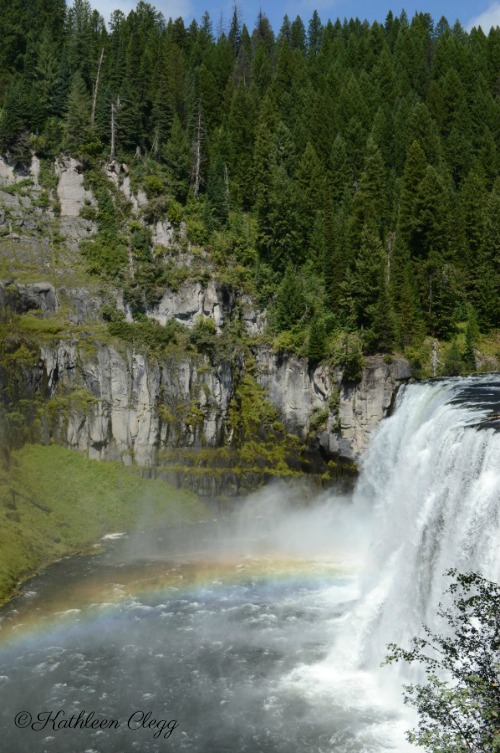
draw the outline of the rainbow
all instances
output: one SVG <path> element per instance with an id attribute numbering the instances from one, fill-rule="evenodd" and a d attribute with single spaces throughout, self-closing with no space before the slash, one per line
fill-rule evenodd
<path id="1" fill-rule="evenodd" d="M 278 554 L 261 557 L 216 557 L 193 559 L 187 562 L 173 559 L 157 558 L 142 560 L 114 568 L 104 577 L 98 565 L 93 573 L 41 602 L 36 595 L 36 579 L 29 583 L 34 590 L 22 597 L 12 606 L 5 607 L 0 624 L 0 662 L 12 650 L 19 650 L 20 645 L 26 648 L 50 642 L 55 645 L 73 638 L 76 644 L 80 633 L 108 634 L 130 617 L 130 611 L 135 609 L 144 611 L 166 608 L 169 603 L 189 598 L 193 602 L 203 600 L 204 604 L 215 604 L 240 586 L 257 587 L 278 601 L 287 592 L 292 593 L 300 589 L 323 589 L 333 582 L 345 579 L 351 580 L 354 574 L 352 566 L 323 558 L 284 557 Z"/>

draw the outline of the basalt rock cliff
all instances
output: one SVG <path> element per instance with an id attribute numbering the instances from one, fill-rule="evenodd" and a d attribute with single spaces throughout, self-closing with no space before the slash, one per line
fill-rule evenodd
<path id="1" fill-rule="evenodd" d="M 96 200 L 84 181 L 80 164 L 71 158 L 55 166 L 53 188 L 43 188 L 39 181 L 40 166 L 35 158 L 23 176 L 4 161 L 0 165 L 0 313 L 2 320 L 0 375 L 3 411 L 2 444 L 25 441 L 58 442 L 100 460 L 120 460 L 189 484 L 204 494 L 220 494 L 229 477 L 231 490 L 240 490 L 237 472 L 242 456 L 230 451 L 243 444 L 253 452 L 259 442 L 268 449 L 252 458 L 245 454 L 247 485 L 261 476 L 310 470 L 328 477 L 337 463 L 354 463 L 368 444 L 369 436 L 389 410 L 399 385 L 411 376 L 409 364 L 402 358 L 367 357 L 355 379 L 347 378 L 341 366 L 314 365 L 293 353 L 274 351 L 265 338 L 267 315 L 246 292 L 220 281 L 207 258 L 184 239 L 185 227 L 174 228 L 167 217 L 150 225 L 156 251 L 185 275 L 176 285 L 165 285 L 159 296 L 147 306 L 142 318 L 164 327 L 173 322 L 189 334 L 201 320 L 210 323 L 214 349 L 174 346 L 158 350 L 112 335 L 105 320 L 110 307 L 119 312 L 125 325 L 133 325 L 134 314 L 119 287 L 89 277 L 79 250 L 80 241 L 97 232 L 92 216 Z M 140 219 L 148 197 L 132 192 L 126 166 L 110 165 L 106 177 L 130 204 L 132 214 Z M 292 444 L 294 450 L 273 458 L 272 443 Z M 216 479 L 214 467 L 222 468 Z"/>

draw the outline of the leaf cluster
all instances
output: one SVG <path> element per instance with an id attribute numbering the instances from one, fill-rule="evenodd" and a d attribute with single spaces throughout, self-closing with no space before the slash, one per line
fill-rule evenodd
<path id="1" fill-rule="evenodd" d="M 460 573 L 451 569 L 447 574 L 454 579 L 446 593 L 452 603 L 448 606 L 440 605 L 437 613 L 443 624 L 443 633 L 438 633 L 424 625 L 424 637 L 413 637 L 411 648 L 407 650 L 390 643 L 387 662 L 417 663 L 425 670 L 426 683 L 405 685 L 405 703 L 415 707 L 419 715 L 419 726 L 407 734 L 409 741 L 423 747 L 431 753 L 456 753 L 463 750 L 472 753 L 493 753 L 500 750 L 500 586 L 475 573 Z"/>

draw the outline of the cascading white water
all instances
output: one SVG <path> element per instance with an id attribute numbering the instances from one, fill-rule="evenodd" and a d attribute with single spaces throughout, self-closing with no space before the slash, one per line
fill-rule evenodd
<path id="1" fill-rule="evenodd" d="M 403 643 L 421 631 L 422 623 L 433 625 L 437 606 L 449 582 L 444 572 L 453 567 L 461 571 L 473 570 L 493 580 L 500 579 L 500 434 L 493 428 L 476 428 L 490 411 L 494 391 L 500 401 L 500 381 L 487 377 L 412 385 L 402 392 L 396 413 L 381 426 L 364 460 L 362 476 L 356 492 L 355 505 L 361 508 L 370 500 L 374 505 L 370 548 L 365 565 L 363 578 L 358 660 L 372 664 L 382 658 L 388 642 Z"/>
<path id="2" fill-rule="evenodd" d="M 358 602 L 338 626 L 330 654 L 324 662 L 297 670 L 288 679 L 319 699 L 329 698 L 333 706 L 349 709 L 372 710 L 375 722 L 363 725 L 351 743 L 347 737 L 332 741 L 338 751 L 363 751 L 416 750 L 404 742 L 404 730 L 414 725 L 415 718 L 401 718 L 401 668 L 380 668 L 390 642 L 409 647 L 410 638 L 421 633 L 423 623 L 436 628 L 436 610 L 450 581 L 445 572 L 450 568 L 466 571 L 473 570 L 492 580 L 500 580 L 500 434 L 494 421 L 485 421 L 500 405 L 500 376 L 448 380 L 410 385 L 400 392 L 396 412 L 380 426 L 363 460 L 361 476 L 355 492 L 352 511 L 354 519 L 370 519 L 370 540 L 360 578 Z"/>

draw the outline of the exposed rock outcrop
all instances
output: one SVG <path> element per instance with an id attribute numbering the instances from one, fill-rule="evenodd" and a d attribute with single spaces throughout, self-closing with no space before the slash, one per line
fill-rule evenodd
<path id="1" fill-rule="evenodd" d="M 45 316 L 55 314 L 58 307 L 58 303 L 54 286 L 47 282 L 42 282 L 24 285 L 25 284 L 6 284 L 0 281 L 0 309 L 5 316 L 6 308 L 19 314 L 25 313 L 31 310 L 40 310 Z"/>
<path id="2" fill-rule="evenodd" d="M 311 418 L 315 410 L 323 409 L 326 405 L 332 388 L 331 380 L 323 366 L 312 371 L 308 370 L 308 361 L 286 353 L 275 353 L 269 348 L 260 348 L 257 353 L 256 362 L 256 379 L 268 392 L 270 401 L 277 407 L 281 414 L 287 430 L 305 439 L 309 430 Z"/>
<path id="3" fill-rule="evenodd" d="M 102 320 L 102 307 L 104 303 L 103 297 L 89 288 L 61 286 L 57 288 L 51 283 L 46 281 L 25 284 L 12 280 L 10 281 L 0 281 L 0 311 L 5 319 L 7 309 L 17 314 L 23 314 L 29 311 L 36 312 L 38 317 L 49 318 L 56 314 L 62 305 L 65 309 L 65 314 L 71 324 L 78 325 Z"/>
<path id="4" fill-rule="evenodd" d="M 266 312 L 259 311 L 249 295 L 243 295 L 236 298 L 234 291 L 230 291 L 212 279 L 205 286 L 198 282 L 187 282 L 174 291 L 167 288 L 158 304 L 147 311 L 147 316 L 163 325 L 172 319 L 189 327 L 193 326 L 201 318 L 213 319 L 217 332 L 221 332 L 225 323 L 235 316 L 239 316 L 248 335 L 253 336 L 263 334 L 267 323 Z"/>
<path id="5" fill-rule="evenodd" d="M 251 336 L 263 335 L 266 328 L 267 324 L 267 312 L 259 310 L 252 298 L 248 295 L 240 295 L 239 302 L 241 314 L 241 319 L 245 328 L 246 333 Z"/>
<path id="6" fill-rule="evenodd" d="M 149 203 L 145 192 L 140 188 L 136 194 L 133 193 L 129 174 L 129 167 L 125 164 L 114 161 L 107 164 L 105 169 L 105 173 L 110 181 L 121 191 L 126 200 L 130 202 L 135 212 Z"/>
<path id="7" fill-rule="evenodd" d="M 389 412 L 399 385 L 412 377 L 409 362 L 402 358 L 393 358 L 389 364 L 380 356 L 375 356 L 366 360 L 361 380 L 355 383 L 341 383 L 338 412 L 339 431 L 329 423 L 329 431 L 321 435 L 321 444 L 332 454 L 337 454 L 347 459 L 356 460 L 368 446 L 370 435 L 380 422 Z"/>
<path id="8" fill-rule="evenodd" d="M 57 192 L 60 205 L 60 231 L 67 241 L 76 248 L 79 242 L 90 234 L 96 231 L 96 225 L 80 216 L 81 211 L 86 205 L 96 207 L 96 202 L 91 191 L 85 190 L 82 166 L 75 158 L 67 158 L 55 163 L 55 170 L 58 177 Z"/>
<path id="9" fill-rule="evenodd" d="M 59 416 L 56 432 L 59 440 L 96 458 L 134 461 L 140 465 L 154 465 L 160 448 L 199 447 L 219 447 L 228 439 L 225 430 L 228 408 L 234 393 L 237 375 L 229 362 L 223 362 L 214 367 L 200 357 L 171 357 L 161 363 L 129 350 L 124 356 L 108 345 L 99 347 L 94 355 L 82 355 L 75 344 L 61 343 L 57 347 L 42 346 L 41 359 L 50 395 L 57 399 L 70 396 L 65 414 Z M 318 432 L 319 445 L 327 456 L 356 460 L 368 444 L 370 434 L 388 412 L 399 384 L 410 377 L 409 364 L 401 358 L 388 365 L 379 356 L 369 359 L 358 384 L 340 383 L 323 366 L 308 372 L 307 361 L 294 356 L 278 355 L 266 348 L 257 352 L 255 377 L 267 391 L 270 400 L 279 411 L 286 429 L 304 441 L 311 438 L 311 422 L 318 410 L 328 410 L 327 428 Z M 341 387 L 338 405 L 331 405 L 332 394 Z"/>
<path id="10" fill-rule="evenodd" d="M 171 358 L 160 363 L 130 350 L 122 355 L 110 346 L 100 346 L 95 354 L 86 356 L 79 352 L 76 343 L 60 343 L 57 347 L 41 346 L 41 358 L 50 396 L 54 401 L 61 400 L 62 410 L 58 412 L 55 425 L 45 424 L 45 441 L 53 436 L 73 448 L 86 451 L 93 459 L 120 460 L 128 464 L 133 461 L 142 466 L 155 465 L 159 448 L 218 446 L 224 441 L 224 424 L 233 390 L 233 378 L 230 365 L 222 363 L 212 370 L 204 360 Z"/>
<path id="11" fill-rule="evenodd" d="M 239 379 L 246 368 L 244 359 L 212 362 L 198 354 L 177 354 L 159 361 L 126 347 L 121 353 L 109 345 L 79 346 L 78 342 L 56 342 L 52 344 L 41 344 L 38 367 L 30 378 L 30 396 L 35 391 L 51 402 L 51 422 L 45 417 L 42 435 L 46 442 L 52 438 L 101 459 L 118 459 L 146 466 L 155 465 L 162 448 L 222 447 L 228 440 L 228 410 Z M 371 432 L 388 412 L 399 384 L 411 377 L 409 365 L 404 359 L 396 358 L 389 363 L 380 356 L 367 359 L 360 382 L 343 382 L 341 371 L 321 366 L 310 370 L 308 360 L 286 353 L 276 353 L 269 346 L 254 347 L 254 376 L 278 411 L 287 432 L 295 435 L 312 449 L 316 448 L 326 459 L 338 457 L 355 461 L 367 446 Z M 21 314 L 32 311 L 46 318 L 54 316 L 63 301 L 71 322 L 81 324 L 99 319 L 103 300 L 83 288 L 56 288 L 48 282 L 26 284 L 0 283 L 0 311 Z M 164 307 L 157 308 L 164 322 L 173 317 L 191 326 L 200 317 L 212 317 L 220 329 L 234 302 L 224 299 L 223 291 L 213 282 L 204 288 L 198 283 L 178 297 L 164 297 Z"/>
<path id="12" fill-rule="evenodd" d="M 412 377 L 409 363 L 404 358 L 394 358 L 389 364 L 380 356 L 367 357 L 361 379 L 356 382 L 344 381 L 341 369 L 330 370 L 322 365 L 310 371 L 307 360 L 286 353 L 278 354 L 266 347 L 258 351 L 256 362 L 256 378 L 268 392 L 270 401 L 279 409 L 287 430 L 305 440 L 310 434 L 315 416 L 327 413 L 324 420 L 326 427 L 318 432 L 319 445 L 326 455 L 356 461 L 368 445 L 371 433 L 388 413 L 399 385 Z"/>
<path id="13" fill-rule="evenodd" d="M 161 246 L 165 248 L 170 248 L 174 242 L 175 236 L 175 231 L 173 225 L 167 220 L 162 221 L 158 221 L 155 226 L 152 236 L 152 240 L 153 246 Z"/>
<path id="14" fill-rule="evenodd" d="M 56 164 L 56 173 L 58 177 L 58 181 L 57 190 L 60 203 L 60 213 L 61 217 L 78 217 L 82 208 L 85 206 L 85 202 L 95 203 L 91 192 L 85 189 L 84 184 L 83 172 L 80 163 L 73 158 L 69 158 Z"/>
<path id="15" fill-rule="evenodd" d="M 0 157 L 0 186 L 10 185 L 20 180 L 20 176 L 17 175 L 14 168 L 14 164 L 9 161 L 4 157 Z"/>
<path id="16" fill-rule="evenodd" d="M 166 289 L 158 304 L 147 311 L 148 317 L 164 325 L 170 320 L 175 320 L 189 327 L 193 326 L 201 318 L 209 318 L 213 320 L 217 331 L 221 331 L 224 324 L 230 317 L 235 305 L 234 295 L 226 291 L 215 280 L 210 280 L 205 287 L 199 282 L 184 283 L 177 291 Z"/>

